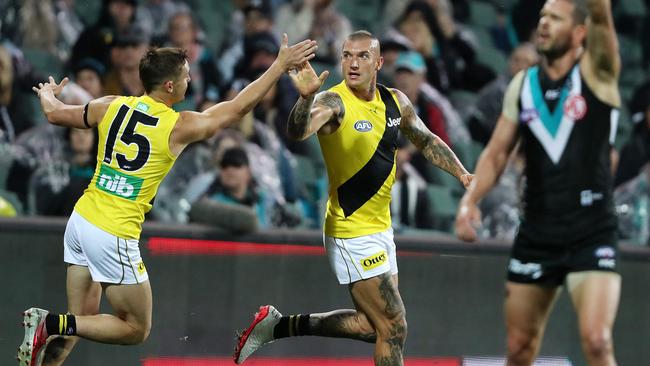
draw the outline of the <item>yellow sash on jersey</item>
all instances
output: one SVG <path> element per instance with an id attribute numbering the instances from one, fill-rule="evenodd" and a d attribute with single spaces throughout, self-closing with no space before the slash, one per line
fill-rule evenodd
<path id="1" fill-rule="evenodd" d="M 144 216 L 151 208 L 151 203 L 161 182 L 173 165 L 176 158 L 169 149 L 169 138 L 178 118 L 178 113 L 167 106 L 145 95 L 141 97 L 120 97 L 113 101 L 97 127 L 99 134 L 97 165 L 91 182 L 75 206 L 75 210 L 87 220 L 103 230 L 122 238 L 131 239 L 139 239 Z"/>
<path id="2" fill-rule="evenodd" d="M 401 116 L 399 105 L 393 93 L 379 84 L 373 101 L 365 101 L 358 98 L 348 89 L 344 81 L 328 90 L 339 95 L 344 104 L 345 112 L 344 117 L 336 131 L 328 135 L 317 135 L 327 168 L 329 183 L 329 194 L 324 229 L 325 234 L 332 237 L 349 238 L 367 235 L 387 230 L 391 225 L 390 209 L 391 189 L 395 176 L 395 157 L 398 132 Z"/>

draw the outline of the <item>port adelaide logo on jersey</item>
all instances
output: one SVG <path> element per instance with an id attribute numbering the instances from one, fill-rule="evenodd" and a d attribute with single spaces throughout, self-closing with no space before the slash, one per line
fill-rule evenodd
<path id="1" fill-rule="evenodd" d="M 359 120 L 354 123 L 354 127 L 357 131 L 362 132 L 367 132 L 372 130 L 373 126 L 371 122 L 367 120 Z"/>

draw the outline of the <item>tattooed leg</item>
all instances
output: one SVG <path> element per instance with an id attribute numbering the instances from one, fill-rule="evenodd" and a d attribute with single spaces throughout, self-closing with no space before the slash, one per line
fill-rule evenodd
<path id="1" fill-rule="evenodd" d="M 402 354 L 407 332 L 407 326 L 405 318 L 405 311 L 403 303 L 396 286 L 396 280 L 388 272 L 376 277 L 354 283 L 351 287 L 351 292 L 359 311 L 364 313 L 374 327 L 376 333 L 375 366 L 403 366 Z"/>
<path id="2" fill-rule="evenodd" d="M 310 314 L 310 327 L 312 335 L 328 337 L 343 338 L 349 338 L 359 340 L 370 343 L 375 343 L 376 339 L 375 331 L 368 319 L 363 313 L 348 309 L 342 309 L 326 313 L 314 314 Z"/>

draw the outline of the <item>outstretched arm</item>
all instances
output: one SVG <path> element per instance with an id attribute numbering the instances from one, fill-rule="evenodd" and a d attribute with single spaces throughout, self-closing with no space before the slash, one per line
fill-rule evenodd
<path id="1" fill-rule="evenodd" d="M 587 0 L 587 4 L 589 12 L 589 16 L 587 20 L 587 49 L 586 56 L 591 70 L 598 79 L 605 81 L 616 80 L 620 73 L 621 63 L 619 53 L 619 47 L 614 25 L 610 0 Z"/>
<path id="2" fill-rule="evenodd" d="M 51 75 L 48 82 L 42 83 L 32 88 L 38 95 L 43 112 L 50 123 L 61 126 L 81 129 L 94 127 L 98 124 L 108 108 L 110 104 L 116 97 L 114 96 L 107 96 L 93 100 L 86 105 L 69 105 L 60 101 L 57 97 L 68 82 L 68 78 L 64 78 L 60 83 L 56 83 Z"/>
<path id="3" fill-rule="evenodd" d="M 286 33 L 285 35 L 277 58 L 265 73 L 242 90 L 233 100 L 220 103 L 202 112 L 182 112 L 173 132 L 171 143 L 173 151 L 180 152 L 187 144 L 214 136 L 217 132 L 244 117 L 263 97 L 277 81 L 283 73 L 287 72 L 290 68 L 305 62 L 313 57 L 317 47 L 315 41 L 306 40 L 288 48 Z"/>
<path id="4" fill-rule="evenodd" d="M 331 129 L 336 129 L 338 121 L 343 117 L 344 111 L 343 103 L 337 93 L 323 92 L 316 94 L 330 72 L 324 71 L 318 77 L 308 61 L 291 70 L 289 74 L 294 85 L 300 94 L 300 97 L 292 109 L 288 119 L 287 130 L 288 136 L 292 139 L 301 141 L 306 139 L 313 134 L 319 131 L 327 133 L 323 127 L 328 124 L 334 125 Z"/>
<path id="5" fill-rule="evenodd" d="M 300 97 L 294 106 L 290 114 L 287 127 L 289 137 L 295 140 L 301 141 L 320 131 L 327 134 L 333 132 L 337 127 L 344 114 L 344 106 L 338 94 L 325 91 L 315 96 L 311 96 L 306 98 Z"/>
<path id="6" fill-rule="evenodd" d="M 472 175 L 466 170 L 455 154 L 444 141 L 434 134 L 428 129 L 417 115 L 412 104 L 402 92 L 393 88 L 397 96 L 400 106 L 402 116 L 400 126 L 402 132 L 420 151 L 431 163 L 459 179 L 464 186 L 468 187 L 472 179 Z"/>

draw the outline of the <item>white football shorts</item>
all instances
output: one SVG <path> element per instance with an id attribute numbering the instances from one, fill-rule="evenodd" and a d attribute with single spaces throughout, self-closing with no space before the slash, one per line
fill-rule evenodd
<path id="1" fill-rule="evenodd" d="M 386 231 L 369 235 L 353 238 L 337 238 L 324 235 L 324 244 L 330 264 L 337 277 L 340 284 L 348 284 L 380 275 L 389 272 L 393 275 L 398 273 L 396 254 L 396 248 L 394 243 L 392 227 Z"/>
<path id="2" fill-rule="evenodd" d="M 64 261 L 70 264 L 88 267 L 92 277 L 93 281 L 112 284 L 138 284 L 148 280 L 148 275 L 140 254 L 138 240 L 121 238 L 100 229 L 81 216 L 74 210 L 68 221 L 64 236 Z"/>

